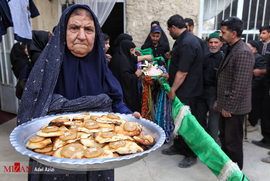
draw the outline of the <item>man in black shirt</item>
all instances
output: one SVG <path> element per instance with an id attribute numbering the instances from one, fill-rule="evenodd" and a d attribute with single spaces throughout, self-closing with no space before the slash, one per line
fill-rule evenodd
<path id="1" fill-rule="evenodd" d="M 217 141 L 218 133 L 218 127 L 219 113 L 218 111 L 213 109 L 214 104 L 216 100 L 216 72 L 225 54 L 220 51 L 220 49 L 223 44 L 220 37 L 219 38 L 219 33 L 215 32 L 209 35 L 208 43 L 209 49 L 210 52 L 203 57 L 203 95 L 199 97 L 196 104 L 196 108 L 198 119 L 198 121 L 201 125 L 209 134 L 215 141 Z M 207 113 L 209 110 L 209 119 L 207 122 Z"/>
<path id="2" fill-rule="evenodd" d="M 188 31 L 192 33 L 193 35 L 194 33 L 193 31 L 194 27 L 194 23 L 192 19 L 190 18 L 185 18 L 184 20 Z M 199 42 L 201 46 L 203 53 L 204 56 L 205 43 L 202 39 L 196 36 L 195 36 Z"/>
<path id="3" fill-rule="evenodd" d="M 165 42 L 160 42 L 159 40 L 161 37 L 161 27 L 156 25 L 151 28 L 150 36 L 151 40 L 151 42 L 147 42 L 143 45 L 142 45 L 141 49 L 151 48 L 153 51 L 153 56 L 156 57 L 162 56 L 165 59 L 163 60 L 159 60 L 158 64 L 161 65 L 165 65 L 165 61 L 166 57 L 165 58 L 166 52 L 169 52 L 169 44 Z"/>
<path id="4" fill-rule="evenodd" d="M 172 38 L 176 40 L 172 49 L 171 62 L 169 66 L 169 74 L 163 76 L 168 78 L 171 89 L 169 93 L 168 92 L 168 97 L 173 100 L 176 95 L 180 100 L 183 104 L 190 106 L 192 115 L 195 115 L 195 106 L 197 98 L 202 94 L 203 88 L 202 58 L 202 50 L 200 45 L 195 36 L 187 30 L 184 19 L 179 15 L 171 16 L 167 22 L 168 29 Z M 196 164 L 197 160 L 197 157 L 194 153 L 188 146 L 185 142 L 182 136 L 178 135 L 174 140 L 174 144 L 170 148 L 162 150 L 162 154 L 169 155 L 180 154 L 186 157 L 179 163 L 179 167 L 186 168 Z"/>

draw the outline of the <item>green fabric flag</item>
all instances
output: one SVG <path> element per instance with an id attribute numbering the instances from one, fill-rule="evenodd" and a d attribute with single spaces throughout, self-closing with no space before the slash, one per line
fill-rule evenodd
<path id="1" fill-rule="evenodd" d="M 169 68 L 171 60 L 171 58 L 169 58 L 168 61 L 167 72 L 169 72 Z M 172 51 L 168 52 L 172 55 Z"/>
<path id="2" fill-rule="evenodd" d="M 169 68 L 171 60 L 171 58 L 169 58 L 168 61 L 167 72 L 169 72 Z"/>
<path id="3" fill-rule="evenodd" d="M 139 55 L 143 56 L 141 55 L 147 55 L 151 54 L 153 58 L 152 63 L 153 61 L 153 65 L 158 65 L 158 60 L 161 59 L 165 59 L 161 56 L 157 57 L 154 57 L 152 48 L 142 49 L 136 48 L 136 50 L 138 50 L 142 53 Z"/>
<path id="4" fill-rule="evenodd" d="M 184 106 L 176 95 L 172 103 L 173 117 L 175 121 L 175 128 L 179 134 L 183 137 L 185 141 L 191 149 L 198 157 L 216 176 L 220 180 L 237 181 L 248 180 L 236 164 L 232 162 L 228 156 L 224 153 L 220 147 L 214 140 L 201 126 L 196 119 L 191 113 L 188 106 Z M 165 90 L 167 95 L 171 88 L 167 82 L 163 77 L 158 78 L 161 85 Z"/>

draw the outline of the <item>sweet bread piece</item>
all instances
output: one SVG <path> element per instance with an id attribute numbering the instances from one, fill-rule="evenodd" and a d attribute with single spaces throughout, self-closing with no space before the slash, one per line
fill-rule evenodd
<path id="1" fill-rule="evenodd" d="M 114 132 L 97 132 L 99 133 L 94 133 L 94 138 L 96 142 L 101 144 L 115 141 L 124 140 L 129 140 L 134 141 L 132 140 L 134 139 L 129 136 L 121 134 L 117 134 Z"/>
<path id="2" fill-rule="evenodd" d="M 32 149 L 43 148 L 52 143 L 50 138 L 48 138 L 41 141 L 37 142 L 31 142 L 29 138 L 29 140 L 26 145 L 27 148 Z"/>
<path id="3" fill-rule="evenodd" d="M 92 137 L 88 137 L 90 138 L 81 138 L 80 141 L 84 146 L 89 147 L 101 147 L 105 145 L 103 144 L 102 144 L 95 142 L 94 138 Z"/>
<path id="4" fill-rule="evenodd" d="M 101 147 L 95 147 L 91 148 L 88 148 L 83 151 L 75 153 L 71 158 L 72 159 L 90 159 L 107 158 L 113 158 L 114 156 L 114 155 L 111 151 L 102 149 Z"/>
<path id="5" fill-rule="evenodd" d="M 77 138 L 77 130 L 75 129 L 72 129 L 68 130 L 65 132 L 60 136 L 59 135 L 59 139 L 63 140 L 64 141 L 73 140 Z"/>
<path id="6" fill-rule="evenodd" d="M 34 149 L 35 152 L 42 153 L 51 152 L 53 149 L 53 145 L 51 144 L 49 145 L 48 145 L 45 147 L 44 148 L 40 148 Z"/>
<path id="7" fill-rule="evenodd" d="M 70 127 L 75 126 L 80 126 L 84 123 L 81 121 L 76 121 L 78 120 L 70 122 Z"/>
<path id="8" fill-rule="evenodd" d="M 71 122 L 69 117 L 65 116 L 61 117 L 63 116 L 59 117 L 49 122 L 51 123 L 47 124 L 50 126 L 60 126 L 67 125 L 67 126 L 72 124 L 72 122 Z"/>
<path id="9" fill-rule="evenodd" d="M 54 151 L 61 147 L 62 147 L 67 144 L 72 143 L 78 142 L 80 140 L 78 138 L 65 141 L 61 140 L 58 136 L 58 138 L 55 138 L 53 142 L 53 149 Z"/>
<path id="10" fill-rule="evenodd" d="M 83 138 L 87 138 L 93 135 L 92 133 L 88 133 L 77 131 L 77 138 L 81 138 L 79 139 Z"/>
<path id="11" fill-rule="evenodd" d="M 89 133 L 92 134 L 90 133 L 101 132 L 99 131 L 103 132 L 106 132 L 113 131 L 115 127 L 113 124 L 99 123 L 95 121 L 90 121 L 86 122 L 81 126 L 76 129 L 81 132 Z M 95 122 L 95 125 L 98 125 L 96 126 L 91 125 Z"/>
<path id="12" fill-rule="evenodd" d="M 86 119 L 90 119 L 90 114 L 88 113 L 81 113 L 83 114 L 75 115 L 72 119 L 72 121 L 81 121 L 82 122 Z"/>
<path id="13" fill-rule="evenodd" d="M 134 136 L 133 139 L 134 139 L 141 144 L 145 145 L 150 146 L 154 144 L 154 140 L 152 136 L 150 135 L 142 135 L 140 136 Z"/>
<path id="14" fill-rule="evenodd" d="M 131 122 L 127 121 L 127 122 L 121 125 L 122 126 L 117 126 L 115 127 L 115 131 L 117 134 L 121 134 L 129 136 L 137 136 L 141 134 L 142 130 L 141 126 L 139 125 L 135 122 Z"/>
<path id="15" fill-rule="evenodd" d="M 37 152 L 37 153 L 48 156 L 52 156 L 54 152 L 55 151 L 51 151 L 49 152 Z"/>
<path id="16" fill-rule="evenodd" d="M 109 123 L 117 125 L 121 125 L 126 122 L 125 120 L 121 120 L 119 116 L 113 114 L 110 114 L 106 115 L 102 115 L 102 116 L 97 118 L 96 121 L 100 123 Z"/>
<path id="17" fill-rule="evenodd" d="M 95 120 L 101 116 L 99 116 L 95 115 L 91 115 L 90 117 L 90 121 L 91 120 L 97 121 Z"/>
<path id="18" fill-rule="evenodd" d="M 46 139 L 44 138 L 46 137 L 42 137 L 37 135 L 33 137 L 28 140 L 33 143 L 40 142 Z"/>
<path id="19" fill-rule="evenodd" d="M 85 148 L 82 144 L 78 143 L 70 143 L 72 144 L 68 144 L 62 147 L 57 149 L 53 154 L 54 157 L 65 158 L 69 158 L 71 157 L 76 153 L 84 150 L 86 147 Z"/>
<path id="20" fill-rule="evenodd" d="M 120 154 L 132 154 L 140 152 L 144 151 L 143 150 L 141 147 L 134 142 L 133 141 L 123 140 L 124 141 L 110 142 L 110 143 L 105 145 L 103 148 L 103 149 L 113 151 L 111 152 L 116 152 Z"/>
<path id="21" fill-rule="evenodd" d="M 63 147 L 65 144 L 66 143 L 62 140 L 58 138 L 55 138 L 53 142 L 53 149 L 54 151 L 61 147 Z"/>
<path id="22" fill-rule="evenodd" d="M 42 130 L 41 130 L 37 132 L 37 135 L 43 137 L 57 137 L 62 135 L 68 130 L 60 130 L 52 132 L 45 132 Z"/>

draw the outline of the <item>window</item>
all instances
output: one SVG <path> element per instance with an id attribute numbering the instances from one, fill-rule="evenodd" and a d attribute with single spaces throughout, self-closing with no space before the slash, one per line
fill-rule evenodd
<path id="1" fill-rule="evenodd" d="M 259 41 L 259 28 L 265 25 L 269 25 L 270 21 L 270 0 L 204 0 L 203 2 L 204 10 L 203 15 L 203 19 L 200 24 L 201 31 L 201 35 L 198 35 L 205 39 L 211 33 L 216 30 L 220 30 L 220 22 L 225 19 L 231 16 L 236 16 L 242 19 L 244 23 L 244 29 L 242 37 L 246 42 L 249 40 L 255 40 Z"/>

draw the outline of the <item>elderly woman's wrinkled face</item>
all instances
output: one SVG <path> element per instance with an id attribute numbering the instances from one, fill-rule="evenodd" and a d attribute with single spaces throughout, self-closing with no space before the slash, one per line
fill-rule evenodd
<path id="1" fill-rule="evenodd" d="M 72 54 L 78 57 L 83 57 L 87 55 L 88 53 L 92 51 L 94 45 L 95 37 L 95 26 L 94 22 L 90 17 L 85 14 L 87 13 L 83 13 L 80 15 L 71 15 L 68 21 L 67 28 L 66 36 L 67 46 L 69 50 L 70 50 Z M 85 10 L 84 10 L 82 11 L 87 11 Z"/>

